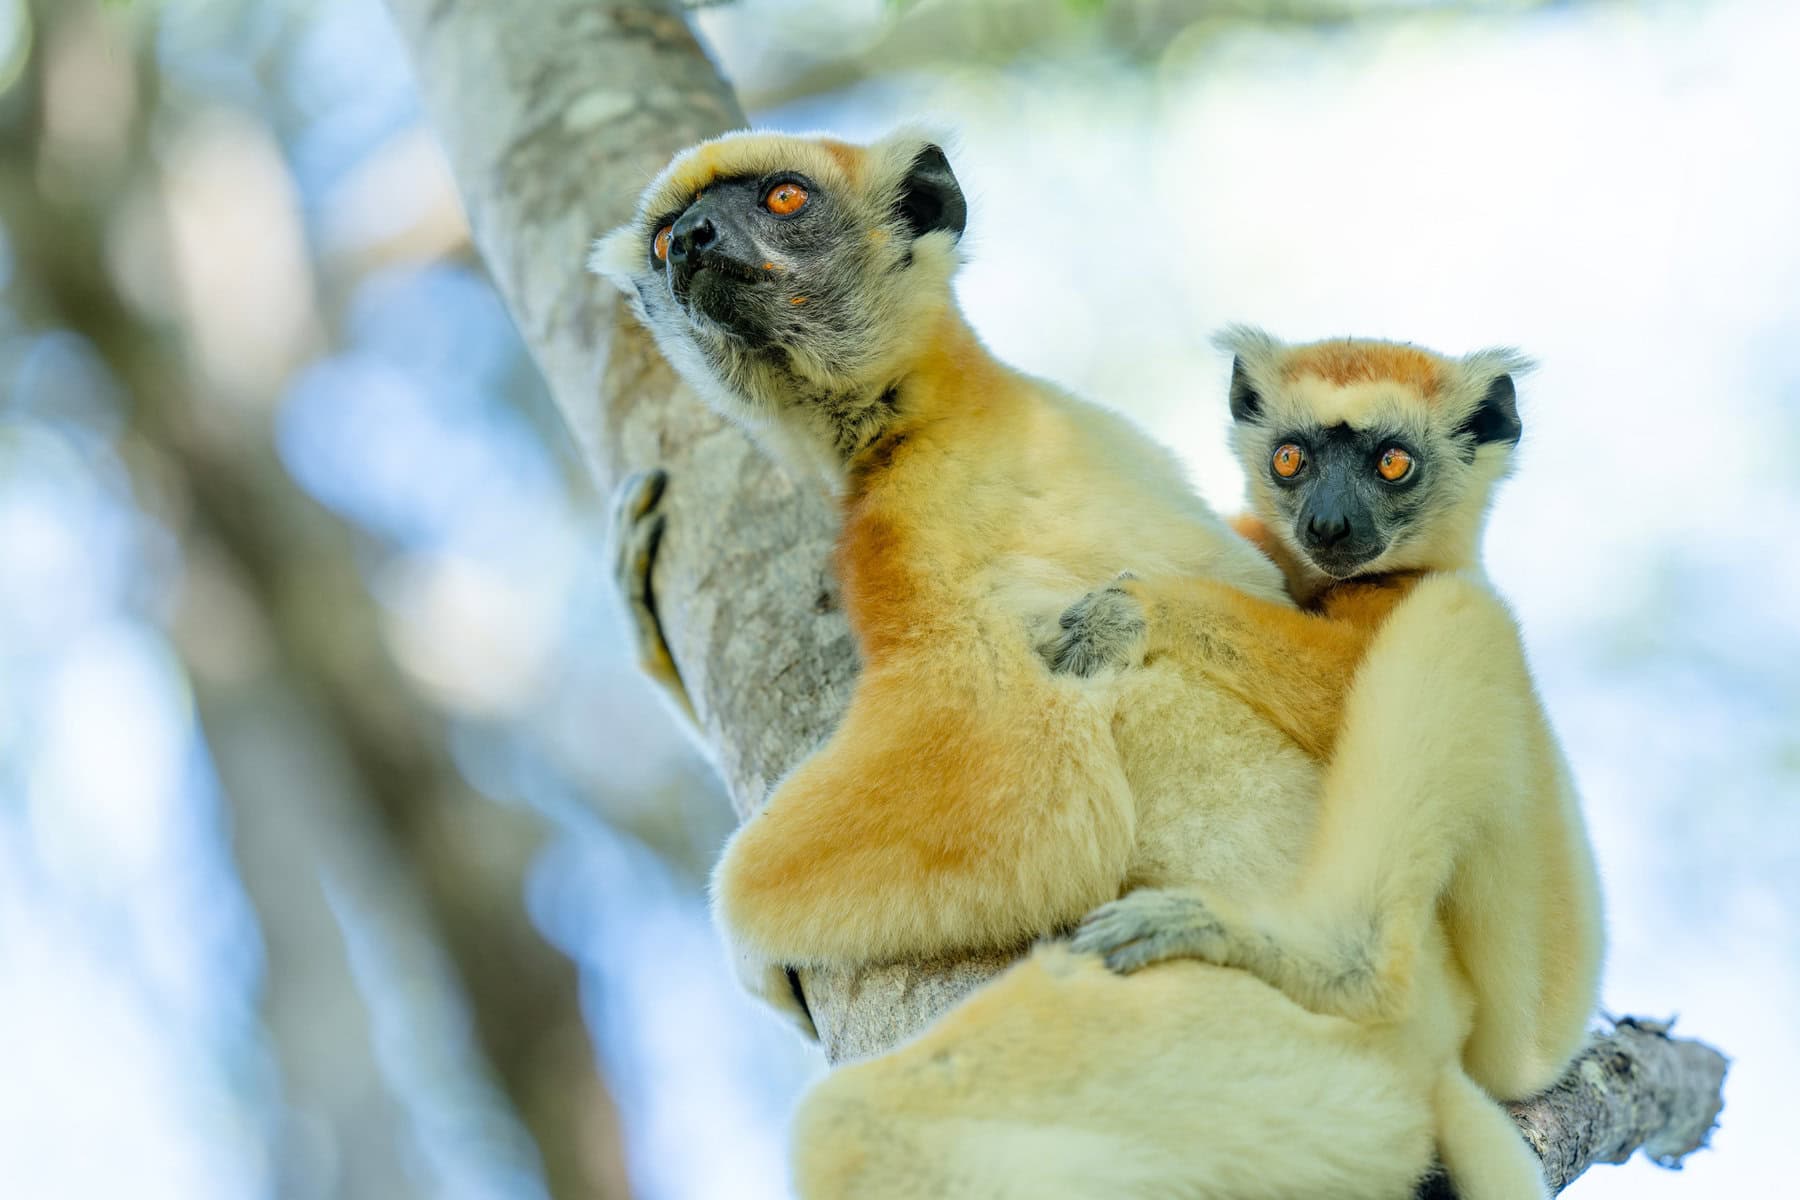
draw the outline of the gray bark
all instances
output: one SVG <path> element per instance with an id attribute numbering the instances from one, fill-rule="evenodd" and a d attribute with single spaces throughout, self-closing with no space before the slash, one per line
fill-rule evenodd
<path id="1" fill-rule="evenodd" d="M 705 741 L 742 818 L 779 778 L 832 729 L 847 703 L 856 658 L 827 562 L 835 526 L 826 498 L 791 478 L 682 385 L 608 287 L 582 269 L 589 241 L 628 219 L 639 191 L 677 150 L 744 123 L 738 105 L 678 14 L 657 4 L 558 0 L 508 7 L 467 0 L 391 0 L 412 52 L 422 89 L 467 205 L 473 235 L 603 492 L 609 492 L 634 468 L 665 467 L 671 480 L 660 506 L 668 521 L 653 575 L 662 623 Z M 907 994 L 899 1006 L 879 1004 L 849 979 L 809 980 L 808 1001 L 832 1058 L 881 1043 L 876 1030 L 917 1027 L 941 1007 L 940 986 L 908 968 L 884 975 Z"/>
<path id="2" fill-rule="evenodd" d="M 662 466 L 671 476 L 662 507 L 669 521 L 653 575 L 659 617 L 701 726 L 741 818 L 754 809 L 772 784 L 831 730 L 846 704 L 856 659 L 827 563 L 834 521 L 823 498 L 792 480 L 682 386 L 608 288 L 581 269 L 588 240 L 624 222 L 641 187 L 680 148 L 744 123 L 736 102 L 675 11 L 657 4 L 556 0 L 509 7 L 475 0 L 389 0 L 413 53 L 424 94 L 467 204 L 474 235 L 602 490 L 610 491 L 632 470 Z M 1006 965 L 1000 958 L 813 972 L 801 980 L 827 1055 L 833 1062 L 877 1053 L 909 1034 Z M 1573 1107 L 1551 1095 L 1540 1130 L 1556 1130 L 1556 1152 L 1582 1165 L 1618 1151 L 1615 1142 L 1582 1136 L 1602 1130 L 1669 1147 L 1693 1144 L 1615 1082 L 1601 1106 Z M 1717 1094 L 1717 1080 L 1671 1071 L 1689 1116 Z"/>
<path id="3" fill-rule="evenodd" d="M 1685 1155 L 1705 1146 L 1722 1108 L 1722 1086 L 1729 1064 L 1725 1056 L 1704 1043 L 1668 1037 L 1671 1023 L 1624 1018 L 1592 1041 L 1557 1085 L 1532 1101 L 1510 1106 L 1521 1131 L 1542 1160 L 1548 1182 L 1558 1193 L 1592 1164 L 1625 1162 L 1638 1148 L 1659 1165 L 1677 1168 Z"/>

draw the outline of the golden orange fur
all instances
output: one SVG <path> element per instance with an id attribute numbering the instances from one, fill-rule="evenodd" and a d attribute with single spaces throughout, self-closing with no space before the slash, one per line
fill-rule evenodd
<path id="1" fill-rule="evenodd" d="M 1443 376 L 1443 359 L 1412 345 L 1359 339 L 1336 339 L 1317 342 L 1295 348 L 1282 364 L 1283 376 L 1291 380 L 1309 374 L 1339 388 L 1355 383 L 1385 382 L 1409 388 L 1428 401 L 1437 395 Z"/>

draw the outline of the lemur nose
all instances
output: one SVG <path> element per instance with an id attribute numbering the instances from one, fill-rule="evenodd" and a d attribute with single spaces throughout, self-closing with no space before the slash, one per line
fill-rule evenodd
<path id="1" fill-rule="evenodd" d="M 1347 538 L 1351 530 L 1351 524 L 1347 517 L 1335 514 L 1326 517 L 1322 520 L 1317 516 L 1309 518 L 1306 527 L 1306 532 L 1310 541 L 1316 546 L 1327 547 L 1335 545 Z"/>
<path id="2" fill-rule="evenodd" d="M 691 209 L 675 222 L 672 228 L 668 257 L 670 263 L 681 263 L 693 254 L 708 247 L 716 238 L 717 231 L 709 215 Z"/>

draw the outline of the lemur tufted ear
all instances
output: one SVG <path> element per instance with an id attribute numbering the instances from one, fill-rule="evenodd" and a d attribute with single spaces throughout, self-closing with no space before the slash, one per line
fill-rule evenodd
<path id="1" fill-rule="evenodd" d="M 966 226 L 967 208 L 966 200 L 942 149 L 937 144 L 928 144 L 915 155 L 900 186 L 894 208 L 915 237 L 942 230 L 950 233 L 953 240 L 959 240 Z"/>
<path id="2" fill-rule="evenodd" d="M 1502 373 L 1490 382 L 1480 403 L 1459 428 L 1459 434 L 1472 434 L 1477 445 L 1499 442 L 1518 442 L 1522 433 L 1522 423 L 1517 410 L 1516 391 L 1511 374 Z"/>
<path id="3" fill-rule="evenodd" d="M 1212 340 L 1216 348 L 1233 354 L 1232 371 L 1229 392 L 1229 406 L 1233 420 L 1239 422 L 1255 421 L 1261 417 L 1263 398 L 1252 378 L 1253 367 L 1262 373 L 1283 349 L 1282 343 L 1261 329 L 1245 324 L 1234 324 L 1219 331 Z"/>
<path id="4" fill-rule="evenodd" d="M 1242 356 L 1234 356 L 1229 392 L 1229 406 L 1233 421 L 1253 421 L 1261 415 L 1262 403 L 1260 395 L 1250 381 Z"/>

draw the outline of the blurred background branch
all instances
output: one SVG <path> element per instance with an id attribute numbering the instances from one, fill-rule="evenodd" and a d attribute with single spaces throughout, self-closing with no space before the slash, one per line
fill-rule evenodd
<path id="1" fill-rule="evenodd" d="M 233 823 L 239 868 L 257 910 L 268 960 L 263 1003 L 294 1122 L 280 1154 L 279 1175 L 301 1193 L 422 1194 L 403 1167 L 408 1134 L 375 1065 L 373 1015 L 357 994 L 356 932 L 399 980 L 406 1017 L 449 1039 L 409 1038 L 413 1052 L 438 1061 L 410 1067 L 461 1091 L 466 1130 L 511 1170 L 537 1174 L 557 1200 L 627 1196 L 618 1126 L 584 1024 L 575 966 L 534 928 L 523 906 L 526 875 L 546 832 L 536 813 L 487 800 L 464 781 L 450 755 L 445 724 L 404 680 L 383 642 L 376 603 L 358 569 L 354 534 L 293 481 L 276 457 L 274 423 L 282 370 L 207 373 L 203 329 L 133 308 L 120 292 L 108 237 L 133 193 L 172 187 L 152 147 L 184 122 L 222 119 L 186 110 L 162 88 L 144 25 L 103 18 L 93 4 L 39 3 L 33 8 L 39 46 L 14 86 L 0 149 L 0 216 L 13 247 L 13 308 L 28 328 L 74 333 L 95 355 L 124 401 L 127 459 L 179 538 L 187 569 L 171 622 Z M 59 90 L 110 84 L 118 123 L 106 155 L 83 156 L 56 123 Z M 87 67 L 104 78 L 59 78 Z"/>
<path id="2" fill-rule="evenodd" d="M 734 80 L 745 108 L 761 110 L 848 88 L 874 77 L 920 70 L 997 69 L 1024 59 L 1057 56 L 1097 42 L 1122 61 L 1153 69 L 1206 47 L 1222 34 L 1251 25 L 1300 37 L 1323 37 L 1338 29 L 1380 27 L 1400 21 L 1418 22 L 1422 12 L 1439 21 L 1465 20 L 1472 16 L 1505 17 L 1564 2 L 1560 0 L 1199 0 L 925 0 L 887 0 L 895 13 L 866 44 L 823 58 L 772 46 L 748 77 Z"/>

